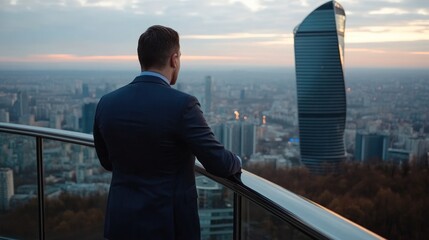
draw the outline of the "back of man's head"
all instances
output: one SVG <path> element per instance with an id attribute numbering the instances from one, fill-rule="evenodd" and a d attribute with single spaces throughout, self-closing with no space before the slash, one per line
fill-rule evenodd
<path id="1" fill-rule="evenodd" d="M 140 64 L 142 70 L 147 70 L 150 68 L 162 68 L 166 65 L 171 54 L 180 50 L 179 37 L 178 33 L 174 30 L 168 27 L 157 25 L 155 25 L 148 28 L 139 38 L 137 51 Z"/>

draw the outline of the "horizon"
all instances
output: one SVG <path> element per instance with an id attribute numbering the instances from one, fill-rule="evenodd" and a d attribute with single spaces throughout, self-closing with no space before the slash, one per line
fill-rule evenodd
<path id="1" fill-rule="evenodd" d="M 232 65 L 230 66 L 222 66 L 216 65 L 212 67 L 208 66 L 201 66 L 191 67 L 181 66 L 180 73 L 189 72 L 213 71 L 222 72 L 241 71 L 256 72 L 272 70 L 277 71 L 284 70 L 291 71 L 295 71 L 295 66 L 245 66 L 241 65 L 237 66 Z M 15 68 L 5 68 L 2 66 L 0 66 L 0 72 L 14 72 L 37 71 L 67 72 L 107 72 L 134 72 L 139 73 L 141 69 L 137 68 L 113 68 L 103 69 L 92 67 L 87 68 L 81 67 L 73 68 L 75 67 L 59 68 L 35 67 L 31 67 L 23 68 L 19 66 Z M 428 71 L 429 73 L 429 68 L 423 67 L 401 67 L 385 66 L 381 67 L 361 66 L 356 66 L 352 67 L 345 67 L 344 72 L 352 71 L 365 70 L 376 70 L 383 71 L 387 70 L 398 71 L 409 71 L 413 70 L 420 71 Z"/>

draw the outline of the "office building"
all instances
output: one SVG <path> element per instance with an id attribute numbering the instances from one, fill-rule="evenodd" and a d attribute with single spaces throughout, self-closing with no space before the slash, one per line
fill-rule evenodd
<path id="1" fill-rule="evenodd" d="M 360 131 L 356 133 L 355 148 L 355 160 L 360 161 L 378 161 L 387 160 L 388 158 L 389 140 L 389 136 L 381 134 L 374 133 L 360 132 Z"/>
<path id="2" fill-rule="evenodd" d="M 97 105 L 96 103 L 87 103 L 82 106 L 82 131 L 85 133 L 92 133 L 93 129 L 93 125 L 94 121 L 95 113 Z"/>
<path id="3" fill-rule="evenodd" d="M 241 133 L 241 125 L 239 121 L 231 121 L 224 124 L 223 133 L 223 141 L 220 141 L 224 144 L 225 148 L 241 156 L 241 138 L 242 140 Z"/>
<path id="4" fill-rule="evenodd" d="M 256 145 L 256 128 L 255 124 L 246 122 L 242 122 L 241 125 L 241 150 L 240 152 L 242 157 L 248 159 L 255 153 Z"/>
<path id="5" fill-rule="evenodd" d="M 429 145 L 429 141 L 421 137 L 414 137 L 412 138 L 411 139 L 411 153 L 410 160 L 415 164 L 422 166 L 428 166 L 428 161 Z"/>
<path id="6" fill-rule="evenodd" d="M 10 121 L 9 118 L 10 120 L 9 116 L 9 112 L 4 109 L 0 109 L 0 122 L 4 122 L 8 123 Z"/>
<path id="7" fill-rule="evenodd" d="M 245 159 L 249 159 L 251 155 L 255 154 L 256 144 L 256 126 L 253 122 L 239 121 L 231 121 L 221 124 L 216 124 L 211 126 L 216 138 L 225 146 L 225 148 L 233 152 L 241 157 Z"/>
<path id="8" fill-rule="evenodd" d="M 204 113 L 210 113 L 212 110 L 212 89 L 213 85 L 212 78 L 211 76 L 206 76 L 205 81 L 205 100 L 204 109 Z"/>
<path id="9" fill-rule="evenodd" d="M 9 209 L 10 205 L 10 200 L 14 194 L 14 192 L 13 171 L 11 169 L 7 168 L 0 168 L 0 211 L 5 211 Z"/>
<path id="10" fill-rule="evenodd" d="M 408 150 L 400 149 L 389 148 L 387 152 L 387 161 L 399 164 L 401 164 L 409 161 L 410 157 L 410 153 Z"/>
<path id="11" fill-rule="evenodd" d="M 29 111 L 29 98 L 26 92 L 21 92 L 21 91 L 17 93 L 17 98 L 12 107 L 10 114 L 11 121 L 15 122 L 19 122 L 20 117 L 28 113 Z"/>
<path id="12" fill-rule="evenodd" d="M 326 166 L 335 167 L 345 159 L 345 153 L 344 134 L 346 114 L 346 98 L 343 68 L 344 54 L 345 12 L 341 5 L 334 1 L 329 1 L 319 7 L 307 16 L 294 30 L 294 41 L 297 93 L 298 115 L 300 142 L 301 161 L 313 173 L 323 173 Z"/>
<path id="13" fill-rule="evenodd" d="M 82 84 L 82 97 L 90 97 L 89 85 L 87 83 L 83 83 L 85 84 Z"/>
<path id="14" fill-rule="evenodd" d="M 204 176 L 196 176 L 196 184 L 198 195 L 198 202 L 200 221 L 201 235 L 201 239 L 208 240 L 216 239 L 217 240 L 232 239 L 233 233 L 233 217 L 234 219 L 232 204 L 232 199 L 226 198 L 224 197 L 225 193 L 223 186 L 212 180 Z"/>

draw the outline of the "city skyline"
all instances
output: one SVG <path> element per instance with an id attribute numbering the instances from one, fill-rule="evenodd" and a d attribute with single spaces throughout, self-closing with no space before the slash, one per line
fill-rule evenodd
<path id="1" fill-rule="evenodd" d="M 206 67 L 290 67 L 294 67 L 293 42 L 293 28 L 313 9 L 323 4 L 325 0 L 268 1 L 262 0 L 246 1 L 242 0 L 200 1 L 191 0 L 171 1 L 145 1 L 129 0 L 115 1 L 97 0 L 29 1 L 12 0 L 0 3 L 0 57 L 1 69 L 138 69 L 136 50 L 138 36 L 150 25 L 161 24 L 175 28 L 181 35 L 183 69 Z M 404 1 L 398 0 L 359 1 L 353 0 L 344 0 L 339 2 L 346 10 L 348 32 L 345 37 L 345 67 L 427 68 L 429 64 L 429 21 L 429 4 L 416 0 Z"/>
<path id="2" fill-rule="evenodd" d="M 350 164 L 359 150 L 368 156 L 372 155 L 372 149 L 361 149 L 357 137 L 361 130 L 370 134 L 387 134 L 390 140 L 387 149 L 388 159 L 380 159 L 372 166 L 373 159 L 357 160 L 363 165 L 351 165 L 346 172 L 351 173 L 332 184 L 332 177 L 326 180 L 306 174 L 299 164 L 299 148 L 297 140 L 297 103 L 294 74 L 285 69 L 274 71 L 221 71 L 209 73 L 213 78 L 213 122 L 223 122 L 240 117 L 241 121 L 258 121 L 254 135 L 257 141 L 254 157 L 242 161 L 253 167 L 251 172 L 258 175 L 257 166 L 263 165 L 266 170 L 265 178 L 273 177 L 295 186 L 317 183 L 317 189 L 310 185 L 304 196 L 300 190 L 293 191 L 346 217 L 354 213 L 356 208 L 341 212 L 340 206 L 367 206 L 367 202 L 371 207 L 369 211 L 363 211 L 357 216 L 367 217 L 359 223 L 390 239 L 405 233 L 417 240 L 424 228 L 411 229 L 406 233 L 384 230 L 385 222 L 394 220 L 403 224 L 402 218 L 398 219 L 389 215 L 373 225 L 365 225 L 372 216 L 366 212 L 386 212 L 385 209 L 407 209 L 410 199 L 426 199 L 422 185 L 425 181 L 427 166 L 429 143 L 429 132 L 428 79 L 427 71 L 403 70 L 385 71 L 381 70 L 363 71 L 350 69 L 347 85 L 347 125 L 345 141 Z M 0 121 L 78 131 L 83 131 L 82 106 L 113 89 L 129 82 L 128 73 L 122 71 L 105 73 L 97 71 L 2 71 L 0 95 Z M 81 206 L 96 206 L 97 220 L 92 217 L 83 221 L 81 215 L 94 216 L 94 210 L 81 209 L 73 214 L 62 215 L 73 222 L 91 226 L 102 222 L 102 217 L 104 197 L 93 199 L 84 197 L 107 192 L 110 175 L 99 171 L 100 167 L 93 148 L 85 147 L 43 139 L 43 157 L 46 180 L 47 206 L 64 199 L 73 204 L 61 204 L 66 208 L 57 214 Z M 10 199 L 11 207 L 9 211 L 18 213 L 11 217 L 7 213 L 0 216 L 1 236 L 36 236 L 37 228 L 26 228 L 25 232 L 19 227 L 23 217 L 32 214 L 28 211 L 23 215 L 16 211 L 24 203 L 36 197 L 36 141 L 33 137 L 17 136 L 3 132 L 0 141 L 0 167 L 13 169 L 14 195 Z M 204 101 L 206 72 L 198 71 L 193 73 L 185 72 L 180 88 Z M 329 194 L 332 203 L 342 201 L 339 205 L 323 201 L 327 195 L 322 190 L 341 189 L 355 193 L 366 191 L 368 185 L 372 190 L 370 196 L 361 196 L 350 199 L 342 192 Z M 426 208 L 423 200 L 418 205 L 407 212 L 414 227 L 426 222 L 420 213 Z M 47 236 L 63 236 L 69 232 L 57 227 L 62 221 L 47 221 Z M 384 175 L 379 173 L 361 174 L 370 168 L 377 169 L 381 162 L 386 166 Z M 402 162 L 416 165 L 405 177 L 403 169 L 399 167 Z M 406 191 L 381 195 L 389 188 L 395 190 L 397 185 Z M 9 120 L 8 112 L 15 114 L 25 112 L 26 116 Z M 387 199 L 395 199 L 401 195 L 402 200 L 380 206 Z M 390 156 L 400 161 L 393 172 Z M 261 224 L 250 225 L 252 234 L 260 230 Z M 73 226 L 71 233 L 88 235 L 86 231 L 75 231 Z M 93 233 L 103 232 L 94 225 Z M 374 179 L 382 179 L 386 187 Z M 202 211 L 207 216 L 214 211 Z M 289 190 L 291 185 L 280 185 Z M 248 209 L 257 210 L 253 204 Z M 360 218 L 349 218 L 358 222 Z M 93 205 L 86 205 L 87 200 Z M 223 218 L 230 220 L 230 215 Z M 214 225 L 220 222 L 210 222 Z"/>

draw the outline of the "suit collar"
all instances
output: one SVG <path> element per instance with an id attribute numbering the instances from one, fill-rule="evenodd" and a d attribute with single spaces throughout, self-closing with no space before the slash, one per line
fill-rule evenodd
<path id="1" fill-rule="evenodd" d="M 145 75 L 143 76 L 138 76 L 129 84 L 142 83 L 151 83 L 158 84 L 170 87 L 172 87 L 162 79 L 158 77 L 154 76 Z"/>

